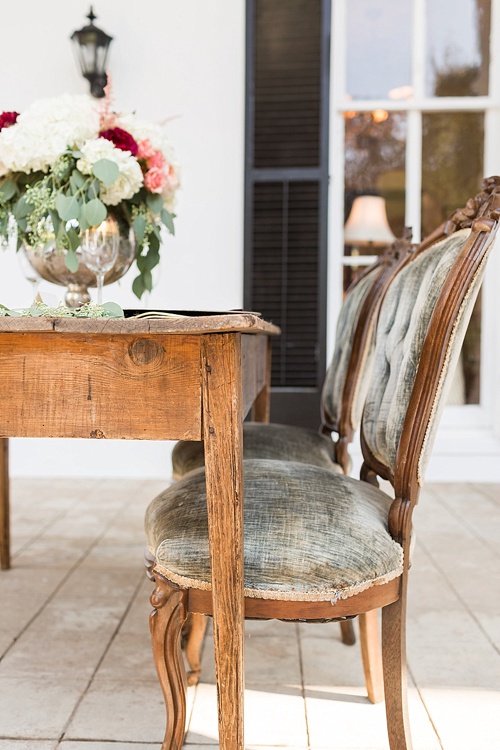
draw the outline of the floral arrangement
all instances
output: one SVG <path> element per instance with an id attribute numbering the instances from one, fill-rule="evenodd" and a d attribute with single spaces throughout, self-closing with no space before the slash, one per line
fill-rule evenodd
<path id="1" fill-rule="evenodd" d="M 179 175 L 171 147 L 160 126 L 140 120 L 135 114 L 121 114 L 114 112 L 109 88 L 104 99 L 98 100 L 86 95 L 68 95 L 35 101 L 24 113 L 6 112 L 0 113 L 0 235 L 6 242 L 13 227 L 17 230 L 17 246 L 24 242 L 33 248 L 42 250 L 55 240 L 58 248 L 66 251 L 66 264 L 71 271 L 76 271 L 78 264 L 76 253 L 85 230 L 100 225 L 109 213 L 122 225 L 133 228 L 138 248 L 136 260 L 139 273 L 131 286 L 137 297 L 152 289 L 152 269 L 160 262 L 161 224 L 174 234 L 174 197 L 179 184 Z"/>

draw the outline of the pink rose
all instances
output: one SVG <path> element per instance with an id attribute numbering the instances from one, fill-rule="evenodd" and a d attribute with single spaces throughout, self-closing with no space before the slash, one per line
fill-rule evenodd
<path id="1" fill-rule="evenodd" d="M 145 139 L 138 143 L 138 147 L 137 158 L 140 160 L 146 160 L 150 158 L 154 155 L 155 151 L 149 139 Z"/>
<path id="2" fill-rule="evenodd" d="M 147 161 L 147 165 L 149 169 L 153 168 L 154 169 L 163 169 L 166 163 L 165 157 L 163 155 L 160 151 L 155 151 L 151 157 Z"/>
<path id="3" fill-rule="evenodd" d="M 146 187 L 150 192 L 155 193 L 161 193 L 165 180 L 165 175 L 162 169 L 154 167 L 147 171 L 144 177 L 144 183 Z"/>

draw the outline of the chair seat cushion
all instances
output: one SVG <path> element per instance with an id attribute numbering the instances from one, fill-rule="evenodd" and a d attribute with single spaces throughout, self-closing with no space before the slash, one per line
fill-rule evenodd
<path id="1" fill-rule="evenodd" d="M 296 461 L 322 467 L 335 472 L 342 472 L 341 467 L 332 460 L 332 440 L 312 430 L 300 427 L 271 423 L 246 422 L 243 426 L 244 436 L 244 459 L 267 459 Z M 173 447 L 172 458 L 173 476 L 177 479 L 194 469 L 204 466 L 204 444 L 200 441 L 180 441 Z"/>
<path id="2" fill-rule="evenodd" d="M 259 459 L 244 461 L 244 538 L 245 596 L 277 600 L 334 601 L 354 595 L 374 585 L 385 583 L 402 573 L 403 549 L 388 534 L 387 521 L 391 498 L 374 486 L 325 469 L 301 463 Z M 205 474 L 202 468 L 191 473 L 156 497 L 147 510 L 145 524 L 148 547 L 156 560 L 156 569 L 168 579 L 182 587 L 210 590 L 211 586 L 206 501 Z"/>

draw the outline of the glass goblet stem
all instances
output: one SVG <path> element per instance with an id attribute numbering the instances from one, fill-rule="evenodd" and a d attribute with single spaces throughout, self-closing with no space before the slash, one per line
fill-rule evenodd
<path id="1" fill-rule="evenodd" d="M 97 284 L 97 305 L 102 305 L 102 297 L 104 277 L 105 273 L 101 271 L 97 271 L 95 272 Z"/>

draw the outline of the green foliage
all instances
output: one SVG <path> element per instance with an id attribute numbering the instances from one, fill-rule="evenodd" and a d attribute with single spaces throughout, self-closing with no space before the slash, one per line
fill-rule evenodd
<path id="1" fill-rule="evenodd" d="M 107 159 L 101 159 L 93 165 L 92 170 L 93 174 L 102 182 L 107 186 L 111 185 L 115 182 L 119 175 L 119 169 L 116 163 Z"/>
<path id="2" fill-rule="evenodd" d="M 87 222 L 88 222 L 89 226 L 97 226 L 105 220 L 108 213 L 105 204 L 98 198 L 94 198 L 84 205 L 84 209 L 83 213 Z"/>

